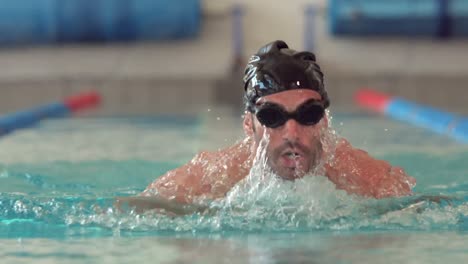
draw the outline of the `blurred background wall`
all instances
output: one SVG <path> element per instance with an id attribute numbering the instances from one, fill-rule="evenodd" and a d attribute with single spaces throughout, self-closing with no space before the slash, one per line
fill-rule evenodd
<path id="1" fill-rule="evenodd" d="M 242 93 L 241 74 L 246 59 L 263 45 L 278 38 L 284 40 L 294 49 L 313 49 L 325 73 L 333 109 L 340 111 L 354 111 L 353 94 L 358 88 L 369 87 L 454 112 L 468 114 L 468 108 L 465 101 L 468 96 L 468 40 L 463 37 L 442 37 L 434 35 L 402 34 L 330 34 L 330 4 L 338 1 L 312 0 L 269 1 L 265 0 L 205 0 L 200 2 L 200 14 L 199 27 L 183 37 L 172 37 L 140 41 L 130 38 L 117 41 L 110 39 L 89 39 L 85 42 L 75 41 L 5 44 L 0 49 L 0 114 L 55 100 L 82 90 L 93 89 L 101 93 L 104 101 L 100 109 L 90 114 L 97 115 L 193 114 L 220 106 L 239 111 Z M 170 12 L 140 8 L 139 17 L 153 15 L 161 19 Z M 162 5 L 187 5 L 186 0 L 161 0 Z M 0 18 L 0 31 L 7 27 L 8 17 Z M 237 16 L 232 12 L 234 6 L 241 6 L 241 15 Z M 418 9 L 409 8 L 413 12 L 406 17 L 418 18 Z M 90 12 L 82 12 L 78 20 L 88 20 Z M 241 17 L 241 28 L 233 29 L 237 18 Z M 359 18 L 362 14 L 352 9 L 351 17 Z M 14 3 L 25 1 L 23 8 L 32 8 L 27 0 L 18 0 Z M 14 0 L 8 0 L 0 4 L 0 15 L 3 7 Z M 314 16 L 305 16 L 311 5 Z M 395 24 L 391 21 L 384 21 L 384 25 Z M 423 3 L 420 10 L 425 10 L 427 3 Z M 112 0 L 100 0 L 93 3 L 104 2 Z M 362 8 L 364 0 L 350 2 L 360 2 Z M 432 7 L 439 0 L 433 0 Z M 110 10 L 105 6 L 100 10 Z M 422 23 L 427 26 L 431 21 Z M 151 32 L 151 27 L 144 29 Z M 158 25 L 159 30 L 165 26 Z"/>

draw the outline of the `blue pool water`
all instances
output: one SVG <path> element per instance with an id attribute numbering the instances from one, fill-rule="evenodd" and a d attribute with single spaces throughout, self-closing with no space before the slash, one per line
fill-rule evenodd
<path id="1" fill-rule="evenodd" d="M 130 212 L 120 213 L 113 210 L 114 197 L 136 195 L 161 174 L 184 163 L 200 150 L 211 150 L 231 144 L 242 137 L 239 118 L 211 112 L 208 116 L 193 118 L 123 118 L 55 120 L 43 122 L 40 126 L 15 133 L 0 139 L 0 251 L 1 263 L 124 263 L 135 262 L 176 263 L 438 263 L 464 263 L 468 257 L 468 184 L 468 147 L 457 143 L 448 138 L 379 117 L 360 115 L 336 114 L 333 119 L 333 125 L 338 133 L 346 137 L 356 146 L 406 169 L 418 182 L 412 197 L 377 200 L 359 198 L 337 190 L 323 177 L 308 178 L 298 182 L 272 186 L 267 190 L 253 194 L 239 188 L 230 193 L 227 199 L 213 205 L 219 210 L 209 215 L 190 215 L 176 218 L 152 214 L 140 215 Z M 442 196 L 447 198 L 435 201 L 428 196 Z"/>

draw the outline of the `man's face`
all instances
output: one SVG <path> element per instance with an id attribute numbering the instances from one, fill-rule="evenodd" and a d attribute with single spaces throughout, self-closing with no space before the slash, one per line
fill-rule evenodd
<path id="1" fill-rule="evenodd" d="M 293 119 L 289 119 L 285 124 L 275 128 L 269 128 L 262 125 L 254 114 L 247 114 L 251 117 L 246 116 L 246 120 L 251 119 L 243 124 L 247 134 L 253 135 L 255 143 L 255 149 L 257 149 L 261 140 L 267 137 L 266 156 L 269 164 L 274 171 L 282 178 L 288 180 L 293 180 L 302 177 L 314 168 L 321 155 L 322 149 L 320 138 L 320 131 L 326 123 L 322 119 L 317 125 L 302 125 Z M 296 89 L 282 92 L 262 97 L 256 104 L 261 105 L 265 103 L 272 103 L 282 107 L 288 112 L 291 113 L 304 103 L 312 99 L 321 100 L 320 94 L 312 90 L 304 89 Z"/>

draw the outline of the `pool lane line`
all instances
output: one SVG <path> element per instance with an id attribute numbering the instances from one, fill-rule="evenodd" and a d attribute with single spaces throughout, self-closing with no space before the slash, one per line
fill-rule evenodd
<path id="1" fill-rule="evenodd" d="M 26 128 L 31 126 L 46 118 L 51 118 L 66 117 L 82 110 L 98 106 L 101 101 L 101 97 L 97 92 L 91 91 L 71 96 L 64 99 L 63 101 L 55 102 L 8 114 L 0 117 L 0 136 L 6 135 L 16 130 Z"/>
<path id="2" fill-rule="evenodd" d="M 443 111 L 436 108 L 419 104 L 394 96 L 370 89 L 365 88 L 357 91 L 355 95 L 355 102 L 360 106 L 373 112 L 382 114 L 396 120 L 401 121 L 420 127 L 425 128 L 436 133 L 450 136 L 460 142 L 468 143 L 468 117 L 461 116 L 453 113 Z"/>

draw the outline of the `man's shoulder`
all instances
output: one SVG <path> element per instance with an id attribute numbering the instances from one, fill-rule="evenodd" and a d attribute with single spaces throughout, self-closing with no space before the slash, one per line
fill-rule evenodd
<path id="1" fill-rule="evenodd" d="M 201 151 L 188 163 L 180 167 L 168 172 L 150 185 L 148 189 L 152 189 L 157 190 L 164 197 L 170 197 L 172 196 L 179 197 L 179 200 L 191 200 L 186 197 L 208 196 L 214 198 L 222 197 L 230 188 L 247 175 L 249 167 L 247 163 L 249 163 L 249 148 L 242 144 L 236 144 L 226 148 L 214 151 Z"/>
<path id="2" fill-rule="evenodd" d="M 246 160 L 250 155 L 250 146 L 248 140 L 244 140 L 227 147 L 218 149 L 213 151 L 208 151 L 204 150 L 199 152 L 192 160 L 192 162 L 202 162 L 206 164 L 206 162 L 224 162 L 228 160 L 234 159 L 240 161 Z"/>
<path id="3" fill-rule="evenodd" d="M 210 151 L 202 150 L 192 158 L 191 163 L 204 162 L 214 159 L 218 156 L 219 156 L 219 151 Z"/>

